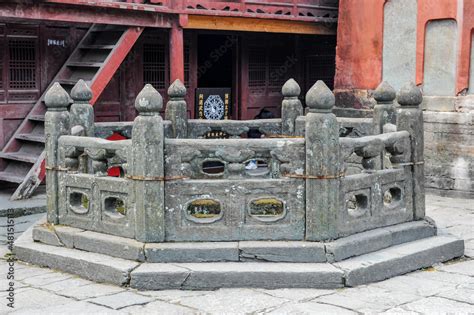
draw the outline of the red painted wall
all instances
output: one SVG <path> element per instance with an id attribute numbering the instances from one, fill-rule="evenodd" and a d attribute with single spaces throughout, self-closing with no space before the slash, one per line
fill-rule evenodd
<path id="1" fill-rule="evenodd" d="M 335 89 L 374 89 L 380 82 L 382 78 L 383 32 L 383 15 L 384 5 L 387 0 L 340 0 L 339 7 L 338 37 L 336 63 Z M 470 0 L 459 1 L 451 0 L 418 0 L 416 79 L 417 84 L 423 84 L 425 34 L 426 26 L 429 21 L 443 19 L 456 19 L 459 28 L 458 51 L 457 90 L 458 94 L 468 87 L 469 83 L 470 60 L 472 35 L 474 27 L 474 1 Z"/>

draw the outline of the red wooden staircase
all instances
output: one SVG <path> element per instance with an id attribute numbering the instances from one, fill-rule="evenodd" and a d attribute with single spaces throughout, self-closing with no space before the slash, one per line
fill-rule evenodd
<path id="1" fill-rule="evenodd" d="M 93 25 L 89 30 L 57 74 L 51 83 L 58 82 L 69 92 L 79 79 L 85 80 L 91 88 L 94 96 L 91 102 L 93 106 L 143 31 L 143 28 L 107 25 Z M 19 199 L 28 198 L 41 183 L 45 177 L 44 164 L 44 147 L 45 143 L 44 130 L 44 117 L 46 110 L 43 100 L 44 93 L 35 104 L 32 109 L 0 153 L 0 187 L 2 186 L 1 182 L 7 182 L 19 185 L 10 199 Z"/>

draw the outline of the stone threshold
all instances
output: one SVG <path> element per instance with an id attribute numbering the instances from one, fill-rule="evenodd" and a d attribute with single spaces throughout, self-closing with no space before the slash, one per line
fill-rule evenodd
<path id="1" fill-rule="evenodd" d="M 182 242 L 144 243 L 131 239 L 64 226 L 54 226 L 46 224 L 36 225 L 33 229 L 32 234 L 33 240 L 48 245 L 77 249 L 89 252 L 105 254 L 114 257 L 141 262 L 160 263 L 176 262 L 180 263 L 197 262 L 270 262 L 313 263 L 336 262 L 352 257 L 372 252 L 395 245 L 429 237 L 436 235 L 436 227 L 426 220 L 404 223 L 359 233 L 330 242 L 282 241 L 250 241 L 228 242 Z"/>
<path id="2" fill-rule="evenodd" d="M 294 263 L 272 262 L 214 262 L 192 263 L 153 263 L 132 261 L 103 254 L 86 252 L 82 250 L 53 246 L 34 242 L 32 237 L 33 229 L 31 228 L 15 242 L 15 254 L 20 260 L 74 274 L 93 281 L 110 283 L 122 286 L 128 286 L 141 290 L 181 289 L 186 290 L 207 290 L 221 288 L 247 287 L 272 289 L 281 288 L 338 288 L 346 286 L 354 286 L 382 280 L 462 256 L 464 252 L 464 242 L 450 235 L 433 236 L 396 245 L 334 263 Z"/>

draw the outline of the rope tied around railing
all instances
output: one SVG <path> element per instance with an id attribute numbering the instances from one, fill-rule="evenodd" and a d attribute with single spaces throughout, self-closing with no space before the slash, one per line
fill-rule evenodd
<path id="1" fill-rule="evenodd" d="M 340 178 L 345 177 L 345 173 L 343 172 L 335 175 L 324 175 L 318 176 L 314 175 L 294 174 L 283 174 L 282 176 L 284 177 L 302 179 L 312 179 L 321 180 L 332 179 L 336 179 Z"/>
<path id="2" fill-rule="evenodd" d="M 424 161 L 419 161 L 417 162 L 412 162 L 396 163 L 392 163 L 393 166 L 409 166 L 420 165 L 424 165 Z"/>
<path id="3" fill-rule="evenodd" d="M 190 178 L 186 176 L 174 176 L 170 177 L 162 176 L 144 176 L 134 175 L 136 176 L 130 175 L 126 175 L 125 177 L 128 179 L 143 181 L 171 181 L 188 179 Z"/>

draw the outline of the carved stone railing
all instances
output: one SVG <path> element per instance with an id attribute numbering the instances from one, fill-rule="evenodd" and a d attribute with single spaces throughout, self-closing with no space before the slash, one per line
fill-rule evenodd
<path id="1" fill-rule="evenodd" d="M 303 108 L 299 99 L 300 89 L 295 80 L 289 80 L 282 88 L 283 97 L 281 119 L 242 121 L 225 120 L 221 121 L 191 120 L 187 118 L 186 89 L 179 80 L 170 86 L 164 122 L 159 114 L 163 106 L 163 97 L 149 84 L 136 97 L 135 106 L 139 114 L 133 123 L 107 124 L 94 124 L 90 90 L 82 80 L 73 90 L 71 112 L 66 111 L 71 98 L 58 84 L 54 84 L 45 97 L 47 108 L 45 131 L 47 136 L 48 222 L 131 238 L 146 242 L 258 240 L 291 240 L 326 241 L 370 229 L 424 218 L 423 163 L 423 122 L 420 107 L 423 95 L 415 85 L 402 87 L 397 99 L 400 108 L 394 105 L 395 92 L 385 82 L 374 92 L 377 103 L 373 120 L 338 119 L 332 112 L 336 98 L 322 81 L 318 81 L 306 94 L 307 115 L 303 116 Z M 114 133 L 127 134 L 130 140 L 108 141 L 95 136 L 106 136 Z M 248 139 L 246 134 L 252 127 L 266 136 L 259 139 Z M 208 132 L 224 132 L 228 137 L 224 139 L 205 139 Z M 119 169 L 118 177 L 109 177 L 111 169 Z"/>

